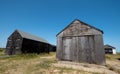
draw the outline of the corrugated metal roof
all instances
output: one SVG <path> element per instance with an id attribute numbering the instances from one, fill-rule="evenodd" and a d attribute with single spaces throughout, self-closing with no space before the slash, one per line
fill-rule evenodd
<path id="1" fill-rule="evenodd" d="M 31 34 L 18 30 L 15 31 L 19 32 L 20 35 L 24 38 L 32 40 L 38 41 L 49 44 L 48 41 L 40 37 L 35 36 Z"/>

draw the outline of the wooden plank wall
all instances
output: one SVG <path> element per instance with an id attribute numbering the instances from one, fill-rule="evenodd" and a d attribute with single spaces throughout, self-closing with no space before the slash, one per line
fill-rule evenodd
<path id="1" fill-rule="evenodd" d="M 63 44 L 62 37 L 58 37 L 57 42 L 57 49 L 56 54 L 57 52 L 56 56 L 58 60 L 64 59 L 63 58 Z"/>
<path id="2" fill-rule="evenodd" d="M 70 46 L 71 44 L 70 51 L 70 60 L 78 62 L 83 62 L 92 63 L 105 65 L 105 59 L 104 54 L 105 56 L 103 49 L 103 40 L 100 39 L 102 39 L 101 37 L 103 36 L 99 35 L 90 35 L 92 36 L 87 36 L 75 37 L 71 37 L 71 42 Z M 63 40 L 62 38 L 57 39 L 59 40 L 58 43 L 60 45 L 57 45 L 57 58 L 65 60 L 64 57 L 65 57 L 64 50 L 66 50 L 62 47 L 64 46 L 62 39 Z"/>
<path id="3" fill-rule="evenodd" d="M 12 32 L 12 36 L 11 34 L 10 37 L 8 39 L 6 47 L 5 54 L 9 55 L 20 54 L 21 52 L 22 42 L 22 38 L 18 32 L 16 30 L 13 34 Z"/>
<path id="4" fill-rule="evenodd" d="M 95 35 L 95 49 L 96 57 L 96 61 L 98 64 L 102 64 L 105 65 L 105 55 L 104 48 L 103 39 L 102 35 Z"/>
<path id="5" fill-rule="evenodd" d="M 66 38 L 71 37 L 71 41 L 70 42 L 72 43 L 68 43 L 71 45 L 70 50 L 70 60 L 77 62 L 85 62 L 98 64 L 105 65 L 105 53 L 103 47 L 104 43 L 103 45 L 103 39 L 102 32 L 99 31 L 94 28 L 88 26 L 82 23 L 74 21 L 76 22 L 73 23 L 57 36 L 57 53 L 56 55 L 59 60 L 63 60 L 65 56 L 63 53 L 65 53 L 64 50 L 66 50 L 62 47 L 64 47 L 64 43 L 63 43 L 65 39 Z"/>

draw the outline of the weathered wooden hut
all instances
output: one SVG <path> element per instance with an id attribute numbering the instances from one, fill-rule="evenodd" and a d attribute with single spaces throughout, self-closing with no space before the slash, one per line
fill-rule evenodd
<path id="1" fill-rule="evenodd" d="M 16 30 L 9 36 L 6 47 L 5 54 L 10 55 L 12 55 L 24 53 L 40 53 L 44 52 L 49 53 L 49 50 L 51 46 L 45 39 L 38 37 L 35 36 L 25 32 L 18 30 Z"/>
<path id="2" fill-rule="evenodd" d="M 108 45 L 104 45 L 105 54 L 116 54 L 116 48 L 112 46 L 107 44 Z"/>
<path id="3" fill-rule="evenodd" d="M 58 60 L 70 61 L 79 62 L 93 63 L 96 64 L 105 65 L 105 55 L 103 41 L 103 31 L 99 29 L 85 23 L 77 19 L 76 19 L 65 28 L 57 34 L 57 51 L 56 55 Z"/>
<path id="4" fill-rule="evenodd" d="M 56 45 L 51 45 L 50 53 L 51 52 L 56 52 Z"/>

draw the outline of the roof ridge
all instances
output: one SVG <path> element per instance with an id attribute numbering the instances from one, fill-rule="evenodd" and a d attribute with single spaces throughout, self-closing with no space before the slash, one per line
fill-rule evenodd
<path id="1" fill-rule="evenodd" d="M 104 48 L 106 46 L 113 48 L 116 48 L 108 44 L 106 44 L 105 46 L 104 44 Z"/>
<path id="2" fill-rule="evenodd" d="M 44 43 L 48 43 L 48 41 L 41 37 L 36 36 L 26 32 L 16 29 L 15 31 L 17 31 L 23 38 L 32 39 L 30 40 L 40 41 Z"/>

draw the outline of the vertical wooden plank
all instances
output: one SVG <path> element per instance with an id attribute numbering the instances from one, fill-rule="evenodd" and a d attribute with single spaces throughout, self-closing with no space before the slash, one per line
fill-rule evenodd
<path id="1" fill-rule="evenodd" d="M 89 41 L 89 36 L 85 36 L 85 48 L 86 58 L 86 62 L 91 63 L 91 55 L 90 57 L 91 53 L 90 49 L 91 51 Z"/>
<path id="2" fill-rule="evenodd" d="M 63 50 L 64 48 L 63 52 L 64 51 L 63 55 L 65 60 L 69 60 L 70 62 L 71 58 L 71 39 L 72 41 L 71 37 L 65 37 L 63 40 Z"/>
<path id="3" fill-rule="evenodd" d="M 57 37 L 57 48 L 56 52 L 57 52 L 56 56 L 58 60 L 59 60 L 63 59 L 63 55 L 62 57 L 63 53 L 62 55 L 64 49 L 63 48 L 63 43 L 62 45 L 63 41 L 62 43 L 62 37 Z"/>
<path id="4" fill-rule="evenodd" d="M 94 40 L 94 36 L 92 35 L 90 36 L 88 36 L 89 48 L 90 51 L 88 52 L 90 53 L 89 56 L 90 60 L 89 63 L 95 63 L 95 54 L 94 43 L 95 45 Z"/>
<path id="5" fill-rule="evenodd" d="M 77 42 L 78 46 L 77 44 L 78 50 L 78 62 L 86 62 L 86 43 L 85 42 L 86 38 L 84 37 L 79 37 L 78 40 L 78 44 Z"/>
<path id="6" fill-rule="evenodd" d="M 83 51 L 82 44 L 81 43 L 83 39 L 81 38 L 83 37 L 75 37 L 77 38 L 76 42 L 77 40 L 77 60 L 78 62 L 82 62 L 82 55 Z"/>
<path id="7" fill-rule="evenodd" d="M 77 37 L 73 37 L 72 40 L 72 44 L 71 49 L 72 47 L 71 51 L 72 49 L 72 60 L 77 62 L 77 57 L 78 53 L 77 55 L 78 52 L 77 47 Z"/>
<path id="8" fill-rule="evenodd" d="M 74 47 L 73 49 L 74 44 L 73 41 L 73 37 L 70 37 L 71 40 L 70 45 L 70 61 L 73 61 L 74 51 Z"/>
<path id="9" fill-rule="evenodd" d="M 103 42 L 102 35 L 95 35 L 95 49 L 96 63 L 98 64 L 105 65 L 106 64 L 105 61 L 105 55 Z"/>

